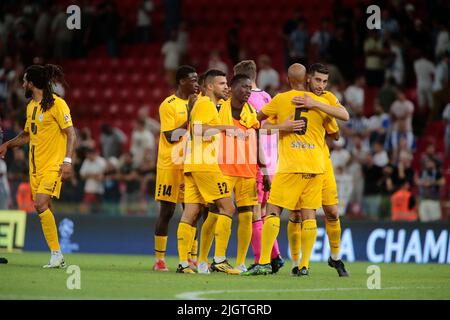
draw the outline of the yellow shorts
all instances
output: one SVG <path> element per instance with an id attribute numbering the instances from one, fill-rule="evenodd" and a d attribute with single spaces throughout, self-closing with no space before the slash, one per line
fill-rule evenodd
<path id="1" fill-rule="evenodd" d="M 225 178 L 221 172 L 190 172 L 184 174 L 185 186 L 185 203 L 198 203 L 202 204 L 213 203 L 215 200 L 231 196 L 231 191 L 227 183 Z"/>
<path id="2" fill-rule="evenodd" d="M 35 174 L 30 174 L 30 183 L 32 194 L 33 201 L 35 200 L 36 194 L 45 194 L 49 195 L 53 197 L 59 198 L 62 184 L 62 181 L 58 171 L 49 171 L 38 174 L 34 175 Z"/>
<path id="3" fill-rule="evenodd" d="M 184 198 L 184 178 L 183 169 L 179 170 L 180 169 L 162 169 L 158 168 L 157 171 L 156 181 L 155 196 L 155 201 L 165 201 L 175 203 L 179 203 L 183 202 Z"/>
<path id="4" fill-rule="evenodd" d="M 290 210 L 311 209 L 319 209 L 322 205 L 322 194 L 323 174 L 282 173 L 276 173 L 273 178 L 268 203 Z"/>
<path id="5" fill-rule="evenodd" d="M 325 162 L 325 169 L 323 182 L 322 195 L 322 205 L 330 206 L 331 205 L 338 205 L 338 194 L 335 176 L 331 160 L 327 159 Z"/>
<path id="6" fill-rule="evenodd" d="M 237 207 L 249 206 L 253 206 L 258 204 L 257 190 L 256 182 L 256 178 L 251 178 L 231 176 L 225 176 L 226 181 L 228 186 L 230 190 L 234 192 L 234 196 L 236 203 Z"/>

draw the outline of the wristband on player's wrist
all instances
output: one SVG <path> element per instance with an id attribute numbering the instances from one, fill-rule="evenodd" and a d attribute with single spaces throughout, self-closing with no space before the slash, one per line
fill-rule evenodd
<path id="1" fill-rule="evenodd" d="M 72 164 L 72 159 L 68 157 L 65 157 L 63 161 L 63 163 L 70 164 Z"/>

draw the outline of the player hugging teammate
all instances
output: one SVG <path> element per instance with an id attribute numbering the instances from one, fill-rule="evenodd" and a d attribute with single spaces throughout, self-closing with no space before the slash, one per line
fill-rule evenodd
<path id="1" fill-rule="evenodd" d="M 276 273 L 284 264 L 276 242 L 280 224 L 280 215 L 283 208 L 289 210 L 288 236 L 293 262 L 292 275 L 309 276 L 309 260 L 317 234 L 316 210 L 323 206 L 331 253 L 328 264 L 337 270 L 339 276 L 349 276 L 339 256 L 341 228 L 339 219 L 337 189 L 325 136 L 329 135 L 335 139 L 339 138 L 339 129 L 336 120 L 348 121 L 348 113 L 331 92 L 325 90 L 328 79 L 328 69 L 323 64 L 312 64 L 308 71 L 300 64 L 293 64 L 287 72 L 291 90 L 277 95 L 271 100 L 270 96 L 255 86 L 256 66 L 252 60 L 239 62 L 234 68 L 234 75 L 228 88 L 226 74 L 218 70 L 210 70 L 200 76 L 201 83 L 199 88 L 197 72 L 190 66 L 181 66 L 177 72 L 177 91 L 160 105 L 161 132 L 156 189 L 156 199 L 162 203 L 155 234 L 155 251 L 157 259 L 153 270 L 169 271 L 164 259 L 167 241 L 167 226 L 177 203 L 183 203 L 183 213 L 177 229 L 179 261 L 177 273 L 208 274 L 212 271 L 245 275 L 258 275 Z M 238 242 L 236 268 L 229 264 L 226 253 L 231 232 L 233 214 L 238 214 Z M 199 260 L 195 260 L 196 252 L 197 222 L 202 212 L 209 212 L 201 228 Z M 251 242 L 256 262 L 246 269 L 245 260 Z M 215 250 L 212 262 L 208 264 L 208 254 L 215 239 Z M 277 152 L 271 149 L 273 139 L 278 142 Z"/>

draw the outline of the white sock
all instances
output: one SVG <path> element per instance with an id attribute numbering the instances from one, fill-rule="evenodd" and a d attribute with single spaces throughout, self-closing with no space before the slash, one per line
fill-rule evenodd
<path id="1" fill-rule="evenodd" d="M 221 263 L 226 260 L 226 257 L 220 256 L 218 257 L 214 257 L 214 262 L 217 263 Z"/>
<path id="2" fill-rule="evenodd" d="M 331 254 L 331 258 L 335 261 L 339 260 L 339 254 Z"/>
<path id="3" fill-rule="evenodd" d="M 185 268 L 189 266 L 189 265 L 187 261 L 181 261 L 180 264 L 183 268 Z"/>

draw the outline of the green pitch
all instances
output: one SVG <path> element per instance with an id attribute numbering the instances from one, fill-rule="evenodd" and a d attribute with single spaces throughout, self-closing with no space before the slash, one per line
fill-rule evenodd
<path id="1" fill-rule="evenodd" d="M 80 281 L 81 289 L 67 289 L 67 283 L 74 274 L 68 274 L 69 269 L 42 269 L 41 266 L 48 263 L 49 253 L 20 253 L 10 254 L 2 253 L 10 261 L 7 265 L 0 264 L 0 299 L 183 299 L 234 299 L 238 300 L 255 299 L 421 299 L 450 299 L 450 267 L 446 265 L 429 264 L 425 265 L 405 264 L 379 264 L 381 275 L 381 290 L 371 290 L 367 289 L 367 268 L 370 263 L 346 263 L 350 274 L 350 278 L 339 278 L 335 270 L 322 263 L 311 263 L 311 275 L 308 279 L 289 276 L 290 261 L 286 261 L 286 266 L 276 275 L 250 277 L 236 276 L 215 273 L 209 275 L 197 275 L 175 274 L 177 259 L 171 256 L 167 259 L 171 271 L 167 273 L 155 272 L 151 270 L 154 260 L 151 256 L 104 255 L 96 254 L 65 254 L 67 266 L 76 265 L 80 267 Z"/>

